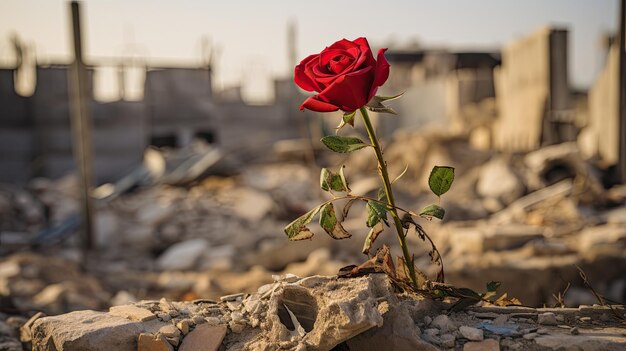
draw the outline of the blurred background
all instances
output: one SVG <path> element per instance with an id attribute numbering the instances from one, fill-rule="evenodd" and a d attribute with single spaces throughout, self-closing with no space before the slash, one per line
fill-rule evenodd
<path id="1" fill-rule="evenodd" d="M 345 156 L 325 150 L 318 139 L 333 132 L 342 115 L 298 111 L 307 94 L 293 84 L 293 67 L 303 58 L 343 38 L 367 37 L 374 50 L 385 46 L 392 71 L 380 94 L 405 96 L 390 103 L 399 115 L 374 115 L 392 178 L 408 166 L 407 174 L 395 184 L 399 206 L 416 211 L 437 199 L 428 191 L 427 178 L 434 164 L 456 167 L 456 181 L 442 200 L 447 212 L 443 221 L 421 222 L 442 252 L 447 282 L 483 291 L 486 281 L 502 281 L 501 290 L 531 306 L 574 306 L 598 302 L 578 276 L 579 265 L 599 293 L 616 302 L 626 302 L 626 107 L 624 69 L 624 1 L 397 1 L 392 4 L 371 1 L 311 2 L 257 1 L 117 1 L 5 0 L 0 3 L 0 316 L 62 313 L 78 309 L 99 309 L 142 299 L 181 299 L 214 298 L 230 293 L 253 291 L 277 274 L 334 275 L 341 267 L 366 261 L 361 249 L 366 232 L 364 207 L 356 204 L 343 225 L 354 237 L 335 242 L 314 224 L 311 241 L 288 242 L 283 227 L 328 197 L 319 188 L 319 167 L 338 169 L 342 163 L 354 194 L 375 194 L 379 186 L 373 151 L 365 149 Z M 419 267 L 433 276 L 438 267 L 431 265 L 426 244 L 416 236 L 408 238 Z M 387 229 L 377 242 L 398 249 L 394 232 Z M 341 134 L 364 134 L 358 118 L 355 129 L 344 128 Z"/>

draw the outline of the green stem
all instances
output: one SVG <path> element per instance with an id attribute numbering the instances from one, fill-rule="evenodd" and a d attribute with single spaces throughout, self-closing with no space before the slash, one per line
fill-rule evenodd
<path id="1" fill-rule="evenodd" d="M 406 265 L 409 271 L 410 278 L 415 289 L 418 288 L 417 280 L 413 260 L 409 253 L 404 234 L 404 230 L 401 219 L 398 215 L 387 169 L 387 166 L 383 158 L 382 150 L 374 129 L 372 125 L 367 111 L 365 107 L 361 107 L 360 109 L 370 141 L 375 151 L 378 163 L 378 172 L 383 182 L 388 204 L 390 208 L 389 211 L 394 221 L 399 241 L 403 254 Z"/>

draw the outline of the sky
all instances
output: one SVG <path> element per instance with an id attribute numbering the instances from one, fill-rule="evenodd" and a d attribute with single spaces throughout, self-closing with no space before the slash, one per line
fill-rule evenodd
<path id="1" fill-rule="evenodd" d="M 454 49 L 493 50 L 544 25 L 554 25 L 570 29 L 569 45 L 570 61 L 569 74 L 572 85 L 579 88 L 588 87 L 594 80 L 603 65 L 603 52 L 599 42 L 600 35 L 617 29 L 619 0 L 441 0 L 437 1 L 405 0 L 390 1 L 352 0 L 332 1 L 244 0 L 84 0 L 82 9 L 86 59 L 127 56 L 193 63 L 201 63 L 202 37 L 207 38 L 215 55 L 214 85 L 218 89 L 243 83 L 243 92 L 250 101 L 261 101 L 271 96 L 272 76 L 286 77 L 293 69 L 287 59 L 287 27 L 290 20 L 296 24 L 298 60 L 318 51 L 342 38 L 353 39 L 364 35 L 374 47 L 419 43 L 423 47 L 449 47 Z M 70 58 L 69 5 L 66 0 L 0 0 L 0 64 L 9 62 L 12 56 L 9 36 L 16 32 L 22 40 L 32 46 L 41 62 Z"/>

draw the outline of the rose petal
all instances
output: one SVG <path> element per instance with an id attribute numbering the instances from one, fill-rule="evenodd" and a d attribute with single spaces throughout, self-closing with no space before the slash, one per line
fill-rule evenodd
<path id="1" fill-rule="evenodd" d="M 314 91 L 320 88 L 313 78 L 306 74 L 306 65 L 317 57 L 319 55 L 311 55 L 301 61 L 295 68 L 294 73 L 294 81 L 298 86 L 307 91 Z"/>
<path id="2" fill-rule="evenodd" d="M 369 91 L 374 78 L 373 71 L 373 67 L 366 67 L 366 68 L 340 76 L 330 85 L 319 94 L 319 98 L 337 105 L 342 110 L 346 112 L 351 112 L 367 104 Z"/>
<path id="3" fill-rule="evenodd" d="M 362 38 L 358 38 L 353 41 L 357 44 L 360 51 L 359 56 L 355 64 L 355 68 L 360 68 L 368 66 L 375 66 L 375 61 L 373 56 L 368 42 L 365 38 L 361 37 Z"/>
<path id="4" fill-rule="evenodd" d="M 320 112 L 331 112 L 336 111 L 340 108 L 336 106 L 324 101 L 318 99 L 319 95 L 315 95 L 310 97 L 306 99 L 300 107 L 300 110 L 304 110 L 306 108 L 313 111 Z"/>
<path id="5" fill-rule="evenodd" d="M 334 43 L 330 46 L 325 49 L 324 51 L 330 49 L 341 49 L 346 50 L 353 47 L 358 45 L 344 38 Z"/>
<path id="6" fill-rule="evenodd" d="M 390 65 L 387 60 L 384 54 L 387 49 L 386 48 L 378 50 L 377 59 L 375 70 L 375 77 L 369 94 L 368 101 L 376 94 L 377 88 L 381 86 L 385 83 L 389 76 Z"/>

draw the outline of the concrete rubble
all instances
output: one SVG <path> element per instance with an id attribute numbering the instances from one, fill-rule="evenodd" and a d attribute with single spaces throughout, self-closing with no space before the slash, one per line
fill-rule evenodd
<path id="1" fill-rule="evenodd" d="M 314 350 L 318 351 L 341 350 L 560 350 L 623 350 L 626 346 L 626 327 L 613 317 L 609 307 L 583 306 L 579 308 L 539 309 L 520 307 L 473 307 L 463 312 L 447 313 L 448 304 L 396 293 L 390 280 L 382 273 L 355 278 L 338 278 L 334 276 L 313 276 L 302 279 L 293 275 L 276 277 L 276 282 L 261 286 L 255 293 L 224 296 L 217 301 L 202 299 L 184 302 L 162 300 L 144 300 L 131 305 L 113 307 L 107 312 L 79 311 L 57 316 L 39 318 L 30 327 L 33 350 L 84 351 L 107 350 L 196 350 L 203 351 L 232 350 Z M 615 306 L 615 313 L 624 316 L 624 306 Z"/>
<path id="2" fill-rule="evenodd" d="M 223 332 L 223 346 L 251 338 L 260 330 L 280 338 L 284 348 L 322 349 L 397 344 L 398 349 L 422 347 L 481 349 L 527 349 L 527 343 L 553 345 L 560 337 L 573 338 L 573 332 L 560 328 L 559 311 L 544 311 L 529 319 L 542 322 L 536 331 L 520 333 L 531 325 L 518 326 L 519 337 L 500 337 L 496 346 L 490 326 L 467 322 L 443 313 L 428 313 L 418 318 L 411 312 L 409 316 L 394 309 L 405 301 L 389 299 L 387 307 L 377 303 L 345 318 L 359 327 L 358 333 L 345 339 L 338 324 L 323 337 L 308 330 L 306 321 L 285 330 L 280 326 L 304 312 L 299 304 L 270 305 L 272 293 L 257 301 L 267 301 L 265 308 L 284 316 L 275 320 L 263 316 L 251 321 L 250 299 L 262 286 L 288 286 L 287 300 L 303 298 L 312 287 L 302 286 L 305 280 L 274 282 L 274 276 L 293 274 L 302 277 L 335 275 L 342 266 L 364 262 L 361 239 L 366 233 L 364 208 L 356 203 L 343 225 L 355 237 L 337 242 L 320 233 L 307 242 L 287 242 L 283 232 L 284 224 L 321 202 L 317 175 L 306 165 L 288 160 L 244 167 L 232 176 L 207 176 L 181 187 L 161 183 L 129 190 L 96 209 L 96 248 L 83 267 L 77 236 L 57 237 L 44 242 L 37 241 L 40 235 L 65 224 L 78 209 L 77 180 L 71 175 L 57 180 L 35 179 L 26 188 L 0 185 L 0 324 L 0 331 L 13 329 L 0 334 L 0 347 L 29 339 L 30 327 L 16 331 L 39 311 L 51 316 L 76 311 L 105 311 L 113 306 L 131 304 L 158 316 L 152 320 L 149 314 L 130 320 L 129 306 L 94 315 L 80 313 L 46 318 L 73 318 L 105 323 L 113 331 L 119 323 L 140 334 L 145 349 L 180 349 L 187 335 L 211 335 L 216 341 Z M 576 266 L 582 268 L 599 294 L 620 304 L 626 301 L 626 186 L 607 183 L 602 170 L 582 158 L 574 144 L 559 144 L 528 153 L 512 155 L 469 148 L 467 138 L 451 133 L 425 131 L 398 133 L 384 151 L 393 177 L 409 166 L 407 173 L 394 186 L 401 206 L 416 211 L 436 200 L 427 192 L 426 179 L 433 164 L 456 166 L 456 182 L 442 200 L 447 213 L 444 221 L 420 221 L 443 255 L 447 283 L 481 292 L 489 281 L 502 281 L 501 292 L 521 300 L 525 306 L 591 305 L 599 301 L 583 284 Z M 331 155 L 321 162 L 327 165 L 346 163 L 345 173 L 354 188 L 373 195 L 376 190 L 375 165 L 365 151 L 346 159 Z M 158 311 L 144 301 L 191 301 L 242 293 L 241 299 L 216 303 L 215 314 L 190 313 L 189 318 L 182 318 L 177 303 Z M 435 274 L 425 244 L 416 236 L 408 236 L 409 245 L 415 250 L 417 266 L 428 274 Z M 571 345 L 590 344 L 588 324 L 570 324 L 587 339 Z M 379 237 L 377 244 L 387 243 L 396 251 L 396 238 L 388 230 Z M 314 294 L 318 315 L 329 302 Z M 410 320 L 419 327 L 399 331 Z M 198 330 L 200 316 L 211 319 Z M 340 340 L 337 345 L 329 346 L 322 340 Z M 166 329 L 147 327 L 168 322 Z M 550 337 L 537 331 L 548 328 Z M 555 321 L 542 313 L 555 313 Z"/>

